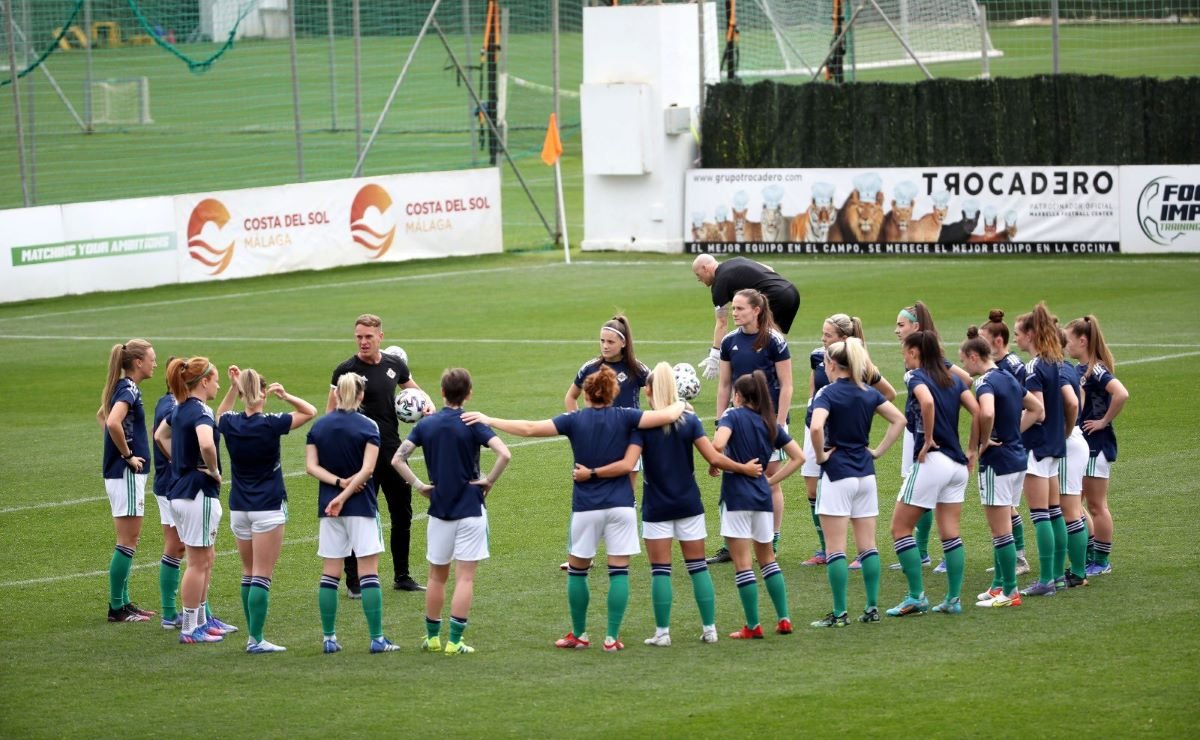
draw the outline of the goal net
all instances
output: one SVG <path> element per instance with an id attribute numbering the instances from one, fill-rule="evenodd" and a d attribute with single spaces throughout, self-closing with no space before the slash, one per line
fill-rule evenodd
<path id="1" fill-rule="evenodd" d="M 814 75 L 829 54 L 838 30 L 849 28 L 845 41 L 843 63 L 846 69 L 868 70 L 916 64 L 913 55 L 924 64 L 954 61 L 980 60 L 985 52 L 990 58 L 1001 54 L 993 48 L 975 0 L 847 0 L 737 0 L 736 19 L 740 37 L 738 75 L 748 77 Z M 834 17 L 840 9 L 840 24 Z"/>
<path id="2" fill-rule="evenodd" d="M 149 79 L 144 77 L 95 80 L 91 82 L 91 92 L 93 123 L 99 125 L 146 125 L 154 123 L 150 114 Z"/>

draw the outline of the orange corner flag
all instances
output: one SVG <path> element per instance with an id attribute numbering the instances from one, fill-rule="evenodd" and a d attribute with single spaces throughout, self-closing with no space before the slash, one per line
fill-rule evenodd
<path id="1" fill-rule="evenodd" d="M 551 113 L 547 130 L 541 154 L 541 158 L 547 166 L 553 166 L 561 156 L 563 149 L 559 135 L 557 122 L 555 113 Z"/>

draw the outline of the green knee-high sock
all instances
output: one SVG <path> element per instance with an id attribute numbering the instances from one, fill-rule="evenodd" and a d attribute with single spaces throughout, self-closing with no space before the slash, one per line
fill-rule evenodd
<path id="1" fill-rule="evenodd" d="M 673 596 L 671 578 L 671 563 L 664 564 L 651 564 L 652 579 L 651 584 L 651 594 L 656 628 L 665 629 L 669 627 Z"/>
<path id="2" fill-rule="evenodd" d="M 1095 549 L 1095 562 L 1102 566 L 1108 566 L 1111 552 L 1112 543 L 1097 541 Z"/>
<path id="3" fill-rule="evenodd" d="M 696 602 L 701 617 L 702 625 L 706 626 L 715 624 L 715 591 L 710 573 L 703 559 L 696 561 L 687 561 L 688 568 Z"/>
<path id="4" fill-rule="evenodd" d="M 1011 538 L 1003 537 L 994 538 L 994 558 L 996 565 L 995 572 L 1000 581 L 997 586 L 1002 587 L 1006 595 L 1011 595 L 1017 590 L 1016 561 L 1016 547 Z M 1004 542 L 999 547 L 995 547 L 995 543 L 1002 540 Z"/>
<path id="5" fill-rule="evenodd" d="M 911 536 L 897 541 L 897 547 L 901 547 L 902 541 L 907 540 L 907 548 L 897 552 L 897 556 L 901 564 L 902 570 L 908 582 L 909 598 L 920 599 L 924 591 L 923 584 L 922 557 Z"/>
<path id="6" fill-rule="evenodd" d="M 629 599 L 629 584 L 628 567 L 609 567 L 609 591 L 607 597 L 607 636 L 618 638 Z"/>
<path id="7" fill-rule="evenodd" d="M 322 576 L 318 593 L 319 610 L 322 624 L 322 630 L 325 638 L 332 638 L 336 632 L 336 622 L 338 607 L 338 596 L 339 578 L 332 576 Z"/>
<path id="8" fill-rule="evenodd" d="M 761 567 L 763 581 L 774 607 L 778 620 L 790 618 L 788 607 L 785 583 L 778 562 L 773 562 Z"/>
<path id="9" fill-rule="evenodd" d="M 1084 578 L 1086 574 L 1087 529 L 1085 521 L 1082 517 L 1067 526 L 1067 545 L 1071 567 L 1071 572 L 1079 578 Z"/>
<path id="10" fill-rule="evenodd" d="M 572 623 L 572 631 L 574 635 L 581 636 L 586 632 L 587 614 L 590 598 L 587 569 L 577 570 L 569 567 L 568 573 L 567 594 Z"/>
<path id="11" fill-rule="evenodd" d="M 180 579 L 180 560 L 164 555 L 160 563 L 159 575 L 160 597 L 163 620 L 173 620 L 178 616 L 177 605 L 177 595 Z"/>
<path id="12" fill-rule="evenodd" d="M 999 558 L 999 552 L 994 546 L 993 553 L 993 577 L 989 589 L 1003 588 L 1003 575 Z M 1015 559 L 1015 546 L 1013 549 Z"/>
<path id="13" fill-rule="evenodd" d="M 861 571 L 864 581 L 866 601 L 865 608 L 877 608 L 881 571 L 881 563 L 877 549 L 872 549 L 858 555 L 861 566 Z"/>
<path id="14" fill-rule="evenodd" d="M 383 605 L 382 592 L 379 585 L 378 576 L 364 576 L 360 574 L 360 582 L 362 597 L 362 609 L 367 622 L 369 634 L 372 640 L 380 639 L 384 636 L 382 624 L 383 620 Z"/>
<path id="15" fill-rule="evenodd" d="M 960 597 L 965 567 L 965 548 L 960 537 L 942 541 L 943 552 L 945 559 L 948 583 L 947 592 L 947 601 Z"/>
<path id="16" fill-rule="evenodd" d="M 114 549 L 110 564 L 109 573 L 110 609 L 121 609 L 127 602 L 127 582 L 132 565 L 134 549 L 118 545 Z"/>
<path id="17" fill-rule="evenodd" d="M 1085 557 L 1087 562 L 1096 562 L 1097 559 L 1095 547 L 1095 541 L 1094 536 L 1089 532 Z"/>
<path id="18" fill-rule="evenodd" d="M 1054 539 L 1053 554 L 1053 575 L 1056 580 L 1064 576 L 1067 553 L 1068 541 L 1066 524 L 1060 508 L 1058 509 L 1051 507 L 1051 522 Z"/>
<path id="19" fill-rule="evenodd" d="M 263 641 L 263 629 L 269 609 L 269 579 L 264 579 L 267 585 L 257 580 L 253 585 L 247 588 L 247 621 L 249 634 L 256 642 Z"/>
<path id="20" fill-rule="evenodd" d="M 441 619 L 432 619 L 426 616 L 424 621 L 426 630 L 426 637 L 431 640 L 440 637 Z"/>
<path id="21" fill-rule="evenodd" d="M 456 644 L 461 643 L 463 633 L 467 627 L 468 621 L 466 617 L 461 618 L 451 615 L 450 620 L 450 625 L 448 642 Z"/>
<path id="22" fill-rule="evenodd" d="M 1044 510 L 1031 510 L 1031 518 L 1034 524 L 1036 542 L 1038 549 L 1039 573 L 1038 580 L 1043 583 L 1051 583 L 1055 580 L 1054 569 L 1054 554 L 1055 540 L 1053 527 L 1050 521 L 1048 511 Z"/>
<path id="23" fill-rule="evenodd" d="M 927 510 L 918 520 L 915 527 L 915 538 L 920 557 L 923 560 L 929 556 L 929 543 L 930 535 L 933 524 L 934 514 L 932 510 Z"/>
<path id="24" fill-rule="evenodd" d="M 753 570 L 748 570 L 735 573 L 735 582 L 738 588 L 738 594 L 741 601 L 747 626 L 752 628 L 760 624 L 759 611 L 758 588 L 757 581 Z"/>
<path id="25" fill-rule="evenodd" d="M 848 565 L 845 554 L 841 551 L 827 554 L 826 568 L 827 578 L 832 592 L 833 614 L 840 615 L 847 611 L 846 607 L 848 580 Z"/>
<path id="26" fill-rule="evenodd" d="M 1025 540 L 1023 519 L 1019 513 L 1012 516 L 1012 532 L 1016 551 L 1021 552 L 1025 552 Z"/>
<path id="27" fill-rule="evenodd" d="M 826 547 L 826 543 L 819 516 L 816 511 L 816 502 L 814 499 L 810 499 L 811 516 L 819 541 L 820 551 L 824 552 Z"/>
<path id="28" fill-rule="evenodd" d="M 249 629 L 249 625 L 251 621 L 249 602 L 250 592 L 252 580 L 252 576 L 242 575 L 240 594 L 244 617 Z M 254 632 L 250 632 L 252 637 Z"/>

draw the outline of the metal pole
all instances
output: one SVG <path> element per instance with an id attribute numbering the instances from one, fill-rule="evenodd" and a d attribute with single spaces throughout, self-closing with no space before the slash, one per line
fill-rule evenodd
<path id="1" fill-rule="evenodd" d="M 696 0 L 696 4 L 698 12 L 698 33 L 699 55 L 699 81 L 698 110 L 702 111 L 704 105 L 706 94 L 706 60 L 705 49 L 706 43 L 704 12 L 705 4 L 704 0 Z"/>
<path id="2" fill-rule="evenodd" d="M 92 133 L 94 129 L 94 123 L 92 93 L 93 75 L 92 65 L 93 61 L 92 54 L 92 40 L 91 29 L 92 25 L 91 0 L 84 0 L 84 27 L 83 32 L 86 40 L 85 47 L 84 109 L 84 127 L 85 133 Z"/>
<path id="3" fill-rule="evenodd" d="M 338 130 L 337 115 L 336 66 L 336 56 L 333 0 L 326 0 L 327 20 L 327 28 L 329 47 L 330 106 L 331 118 L 331 131 L 335 132 Z"/>
<path id="4" fill-rule="evenodd" d="M 1060 72 L 1060 38 L 1059 31 L 1060 9 L 1058 0 L 1051 0 L 1050 6 L 1051 18 L 1052 67 L 1052 74 L 1057 76 Z"/>
<path id="5" fill-rule="evenodd" d="M 47 62 L 43 61 L 39 66 L 40 71 L 45 75 L 52 89 L 61 101 L 68 112 L 80 128 L 86 132 L 86 127 L 83 120 L 63 91 L 57 80 L 51 72 Z M 28 35 L 23 32 L 22 28 L 19 26 L 15 29 L 17 37 L 27 44 L 30 49 L 33 49 L 32 44 L 29 40 Z M 25 23 L 28 25 L 28 18 Z M 37 53 L 34 50 L 31 54 Z"/>
<path id="6" fill-rule="evenodd" d="M 295 2 L 288 2 L 289 45 L 295 133 L 296 149 L 296 159 L 298 171 L 298 182 L 305 182 L 303 150 L 303 139 L 300 104 L 300 93 L 298 75 L 297 48 L 295 28 Z"/>
<path id="7" fill-rule="evenodd" d="M 507 114 L 507 97 L 508 61 L 507 52 L 508 48 L 510 12 L 509 8 L 505 7 L 500 10 L 501 18 L 500 49 L 497 67 L 497 80 L 494 89 L 494 95 L 496 111 L 496 120 L 502 135 L 502 140 L 506 146 L 509 128 Z"/>
<path id="8" fill-rule="evenodd" d="M 989 36 L 987 30 L 987 11 L 986 6 L 978 3 L 977 8 L 980 26 L 981 48 L 981 79 L 990 79 Z"/>
<path id="9" fill-rule="evenodd" d="M 24 134 L 18 78 L 19 71 L 16 63 L 15 48 L 15 24 L 13 18 L 11 0 L 4 3 L 6 28 L 8 39 L 8 57 L 10 77 L 10 87 L 12 91 L 17 142 L 18 163 L 22 189 L 23 205 L 28 206 L 32 205 L 26 174 Z"/>
<path id="10" fill-rule="evenodd" d="M 361 51 L 360 16 L 360 0 L 352 0 L 352 23 L 354 70 L 355 116 L 355 144 L 356 158 L 361 155 L 362 149 L 362 74 Z"/>
<path id="11" fill-rule="evenodd" d="M 560 5 L 559 0 L 551 0 L 552 68 L 552 107 L 556 122 L 561 122 L 559 89 L 560 85 Z M 562 208 L 555 208 L 555 231 L 554 236 L 556 245 L 559 241 L 565 242 L 565 220 Z M 556 203 L 563 203 L 563 197 L 560 162 L 556 162 L 555 195 Z M 569 263 L 569 247 L 566 255 Z"/>
<path id="12" fill-rule="evenodd" d="M 366 145 L 360 153 L 352 177 L 359 177 L 365 160 L 391 107 L 419 47 L 440 5 L 442 0 L 435 0 L 418 35 L 415 40 L 408 56 L 379 115 Z M 462 68 L 456 64 L 460 75 L 464 74 Z"/>
<path id="13" fill-rule="evenodd" d="M 478 120 L 469 97 L 467 103 L 468 127 L 468 148 L 471 152 L 472 162 L 473 167 L 478 166 L 478 151 L 476 145 L 478 138 Z M 472 52 L 472 42 L 470 28 L 470 0 L 462 0 L 462 16 L 464 43 L 464 58 L 469 58 Z"/>
<path id="14" fill-rule="evenodd" d="M 472 86 L 462 66 L 451 50 L 449 43 L 436 20 L 433 20 L 433 26 L 449 56 L 452 63 L 463 80 L 474 102 L 482 111 L 493 137 L 507 161 L 548 234 L 551 238 L 555 236 L 550 225 L 537 204 L 530 189 L 513 160 L 507 148 L 500 139 L 495 123 Z"/>
<path id="15" fill-rule="evenodd" d="M 875 9 L 901 45 L 910 56 L 925 75 L 927 79 L 933 79 L 933 75 L 921 61 L 906 39 L 887 16 L 879 5 L 875 0 L 868 0 Z"/>
<path id="16" fill-rule="evenodd" d="M 34 75 L 30 74 L 26 80 L 26 85 L 29 159 L 28 160 L 29 195 L 31 203 L 36 204 L 37 200 L 36 128 L 35 107 L 35 94 Z M 28 34 L 24 34 L 24 59 L 23 66 L 27 67 L 36 56 L 37 52 L 33 48 Z M 29 0 L 22 0 L 22 25 L 27 29 L 31 28 L 31 22 Z M 15 44 L 15 38 L 10 37 L 10 44 Z"/>

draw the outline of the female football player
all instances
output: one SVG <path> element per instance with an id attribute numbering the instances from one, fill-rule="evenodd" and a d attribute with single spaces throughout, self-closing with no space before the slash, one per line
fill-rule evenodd
<path id="1" fill-rule="evenodd" d="M 568 597 L 573 629 L 555 643 L 560 648 L 586 648 L 591 644 L 586 631 L 588 605 L 590 598 L 587 576 L 599 544 L 603 539 L 608 554 L 609 588 L 607 633 L 603 644 L 605 651 L 614 652 L 624 648 L 618 636 L 629 596 L 628 569 L 630 556 L 638 553 L 634 493 L 628 474 L 633 464 L 630 458 L 640 454 L 640 440 L 635 437 L 637 430 L 657 427 L 674 422 L 684 412 L 685 404 L 680 401 L 666 408 L 646 412 L 612 405 L 620 389 L 613 369 L 603 366 L 584 380 L 583 391 L 587 406 L 579 411 L 564 413 L 550 420 L 532 421 L 497 419 L 478 412 L 468 412 L 461 417 L 468 424 L 480 423 L 518 436 L 533 437 L 565 436 L 570 440 L 575 462 L 588 468 L 588 480 L 574 484 L 569 548 Z M 624 459 L 630 465 L 616 478 L 600 478 L 595 469 Z"/>
<path id="2" fill-rule="evenodd" d="M 961 613 L 960 595 L 965 557 L 959 526 L 967 476 L 977 448 L 974 422 L 967 453 L 963 453 L 958 436 L 960 408 L 965 408 L 973 418 L 978 412 L 978 404 L 967 386 L 947 369 L 938 336 L 929 330 L 908 334 L 903 343 L 910 407 L 916 412 L 907 418 L 914 432 L 914 450 L 912 466 L 905 479 L 893 513 L 892 528 L 895 550 L 909 585 L 907 596 L 897 606 L 887 610 L 888 615 L 897 617 L 928 611 L 929 603 L 924 592 L 921 557 L 913 533 L 917 521 L 929 510 L 936 515 L 945 560 L 948 585 L 946 599 L 933 610 L 945 614 Z"/>
<path id="3" fill-rule="evenodd" d="M 128 580 L 143 521 L 145 487 L 150 453 L 144 409 L 139 384 L 152 375 L 157 366 L 154 349 L 146 340 L 132 339 L 111 348 L 97 419 L 104 431 L 102 470 L 116 535 L 116 545 L 110 560 L 108 622 L 146 622 L 155 614 L 131 604 L 128 593 Z"/>
<path id="4" fill-rule="evenodd" d="M 169 419 L 177 406 L 177 402 L 172 394 L 168 385 L 166 392 L 157 402 L 154 410 L 152 428 L 155 432 L 153 443 L 154 478 L 153 489 L 158 507 L 163 536 L 163 550 L 159 570 L 159 582 L 162 613 L 161 627 L 168 630 L 177 629 L 182 625 L 182 617 L 177 608 L 177 595 L 181 573 L 180 568 L 186 549 L 180 539 L 171 513 L 168 495 L 171 479 L 171 469 L 170 450 L 159 443 L 157 431 L 164 426 L 169 426 Z M 176 359 L 171 356 L 167 364 Z"/>
<path id="5" fill-rule="evenodd" d="M 1090 314 L 1067 324 L 1068 352 L 1081 363 L 1079 369 L 1082 376 L 1084 403 L 1079 418 L 1089 449 L 1089 459 L 1083 479 L 1083 492 L 1094 530 L 1093 560 L 1086 575 L 1095 576 L 1111 573 L 1110 557 L 1113 534 L 1113 524 L 1107 501 L 1111 464 L 1117 460 L 1117 440 L 1112 423 L 1121 412 L 1129 397 L 1127 389 L 1113 374 L 1115 363 L 1096 317 Z"/>
<path id="6" fill-rule="evenodd" d="M 783 574 L 775 558 L 772 525 L 773 490 L 804 463 L 802 446 L 789 436 L 772 404 L 772 394 L 765 373 L 759 368 L 750 373 L 742 375 L 733 383 L 733 407 L 720 417 L 713 442 L 714 447 L 735 461 L 767 463 L 779 449 L 787 454 L 787 462 L 777 466 L 774 474 L 751 478 L 729 472 L 723 473 L 721 489 L 721 532 L 735 567 L 735 580 L 745 616 L 745 626 L 729 635 L 734 639 L 762 639 L 764 635 L 759 618 L 758 588 L 751 557 L 758 561 L 762 578 L 772 601 L 778 621 L 775 632 L 789 635 L 793 630 L 789 614 Z M 735 297 L 735 322 L 737 314 L 737 297 Z M 722 373 L 728 372 L 723 360 Z"/>
<path id="7" fill-rule="evenodd" d="M 218 408 L 218 430 L 224 438 L 231 465 L 230 523 L 242 562 L 241 595 L 249 636 L 246 650 L 250 653 L 280 652 L 287 649 L 265 640 L 262 633 L 269 607 L 269 594 L 274 568 L 281 550 L 288 513 L 287 496 L 280 460 L 280 438 L 311 420 L 316 413 L 315 406 L 290 394 L 277 382 L 268 386 L 258 371 L 229 366 L 230 389 Z M 273 395 L 294 407 L 292 413 L 264 414 L 263 409 L 267 395 Z M 243 414 L 232 412 L 234 400 L 240 397 L 244 406 Z"/>
<path id="8" fill-rule="evenodd" d="M 373 477 L 381 440 L 378 425 L 359 412 L 367 388 L 365 377 L 352 372 L 340 375 L 335 390 L 335 409 L 318 420 L 306 436 L 306 473 L 318 480 L 319 554 L 324 561 L 318 596 L 323 635 L 323 653 L 334 653 L 343 649 L 336 635 L 339 581 L 346 557 L 352 553 L 357 556 L 362 608 L 368 625 L 371 653 L 393 652 L 400 649 L 383 634 L 383 603 L 378 574 L 379 554 L 385 550 L 378 514 L 377 488 Z"/>
<path id="9" fill-rule="evenodd" d="M 866 592 L 866 604 L 860 622 L 879 622 L 878 599 L 880 564 L 875 542 L 878 505 L 874 460 L 882 456 L 904 431 L 905 416 L 876 389 L 867 385 L 865 379 L 870 373 L 870 360 L 862 341 L 854 336 L 843 341 L 830 344 L 824 353 L 823 372 L 829 381 L 810 403 L 812 444 L 822 472 L 816 505 L 828 546 L 827 575 L 833 598 L 833 609 L 824 619 L 811 623 L 815 627 L 842 627 L 848 624 L 846 604 L 848 572 L 845 554 L 848 525 L 852 525 Z M 877 448 L 869 447 L 871 422 L 876 414 L 889 422 L 887 433 Z"/>

